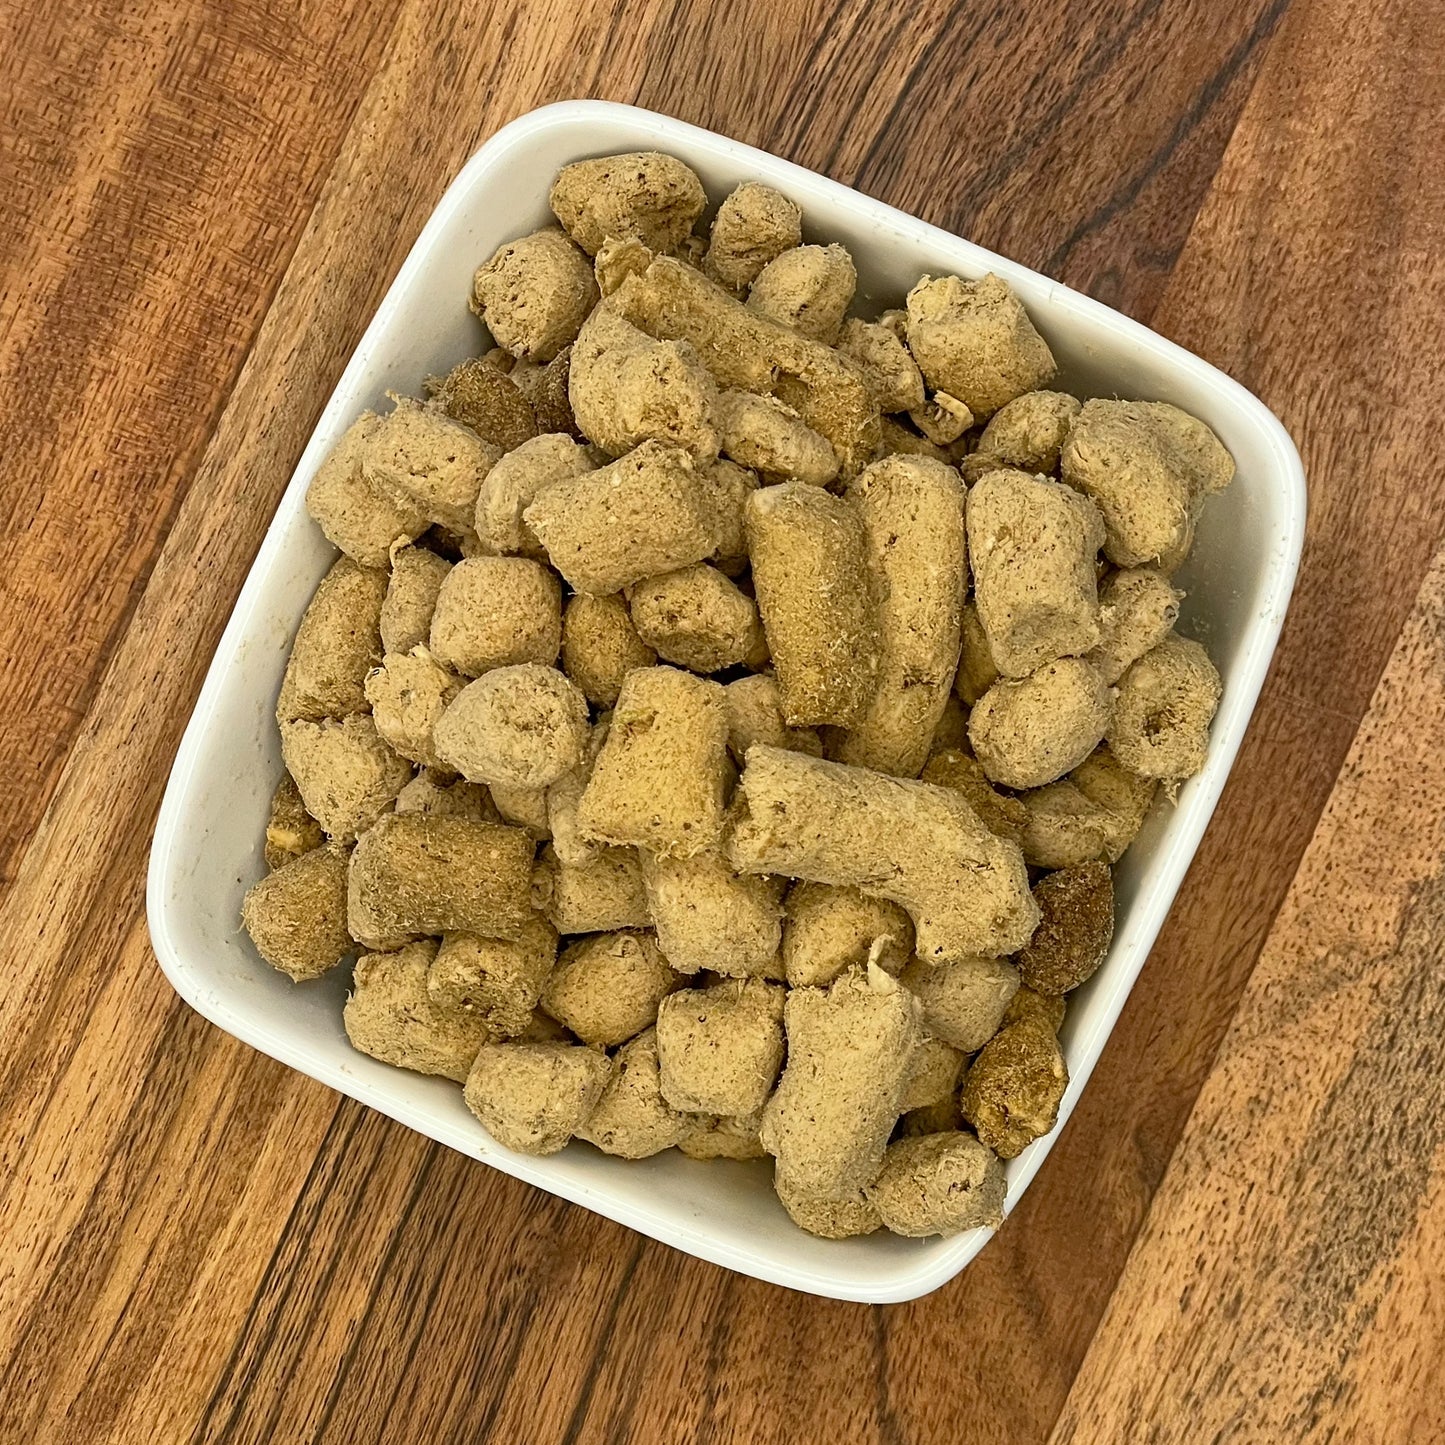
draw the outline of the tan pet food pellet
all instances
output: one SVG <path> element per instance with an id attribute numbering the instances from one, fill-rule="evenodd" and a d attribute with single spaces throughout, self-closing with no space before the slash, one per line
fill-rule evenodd
<path id="1" fill-rule="evenodd" d="M 477 497 L 487 471 L 501 455 L 500 449 L 484 441 L 470 429 L 416 403 L 401 398 L 370 439 L 363 464 L 366 478 L 400 503 L 417 507 L 432 521 L 464 537 L 472 532 Z"/>
<path id="2" fill-rule="evenodd" d="M 658 656 L 638 635 L 625 600 L 618 594 L 600 596 L 580 592 L 568 600 L 563 620 L 561 652 L 563 671 L 593 705 L 610 708 L 617 701 L 625 675 L 634 669 L 654 666 Z"/>
<path id="3" fill-rule="evenodd" d="M 653 152 L 635 152 L 582 161 L 561 168 L 550 192 L 551 208 L 569 235 L 589 255 L 594 257 L 608 237 L 635 237 L 655 252 L 674 251 L 683 243 L 705 208 L 707 199 L 699 178 L 688 166 L 674 157 Z"/>
<path id="4" fill-rule="evenodd" d="M 295 780 L 305 806 L 330 838 L 347 841 L 372 825 L 412 777 L 411 766 L 382 740 L 370 715 L 354 714 L 340 720 L 286 722 L 281 729 L 281 751 L 286 767 Z"/>
<path id="5" fill-rule="evenodd" d="M 759 979 L 738 979 L 700 989 L 686 989 L 672 994 L 661 1002 L 656 1028 L 662 1093 L 672 1107 L 685 1112 L 739 1116 L 752 1114 L 762 1108 L 775 1085 L 784 1057 L 783 1015 L 786 989 Z"/>
<path id="6" fill-rule="evenodd" d="M 535 841 L 548 840 L 550 821 L 547 803 L 548 788 L 519 786 L 493 782 L 487 790 L 501 821 L 525 829 Z"/>
<path id="7" fill-rule="evenodd" d="M 827 985 L 848 969 L 870 962 L 892 975 L 902 971 L 913 951 L 914 933 L 912 921 L 902 907 L 885 899 L 866 896 L 857 889 L 809 882 L 794 883 L 787 894 L 781 948 L 786 980 L 793 987 Z"/>
<path id="8" fill-rule="evenodd" d="M 468 557 L 454 566 L 439 590 L 430 630 L 430 651 L 440 663 L 472 678 L 494 669 L 530 662 L 549 667 L 556 661 L 561 643 L 561 587 L 554 573 L 529 557 Z"/>
<path id="9" fill-rule="evenodd" d="M 671 1107 L 660 1091 L 657 1036 L 654 1029 L 648 1029 L 620 1047 L 613 1061 L 613 1072 L 588 1120 L 577 1131 L 577 1136 L 595 1145 L 605 1153 L 627 1159 L 647 1158 L 679 1143 L 693 1127 L 690 1118 Z"/>
<path id="10" fill-rule="evenodd" d="M 263 851 L 267 868 L 274 870 L 322 845 L 326 838 L 318 822 L 307 810 L 293 777 L 284 770 L 271 799 Z"/>
<path id="11" fill-rule="evenodd" d="M 447 770 L 425 768 L 397 794 L 394 811 L 399 814 L 416 813 L 428 816 L 460 817 L 478 821 L 498 823 L 504 821 L 487 788 L 456 777 Z"/>
<path id="12" fill-rule="evenodd" d="M 1114 821 L 1105 860 L 1116 863 L 1137 834 L 1152 805 L 1158 786 L 1154 779 L 1141 777 L 1125 768 L 1106 744 L 1097 749 L 1070 774 L 1070 779 L 1089 800 L 1106 811 Z"/>
<path id="13" fill-rule="evenodd" d="M 499 1144 L 521 1153 L 544 1156 L 559 1152 L 588 1121 L 612 1074 L 612 1062 L 599 1050 L 562 1042 L 492 1043 L 479 1050 L 465 1084 L 464 1099 L 470 1110 Z"/>
<path id="14" fill-rule="evenodd" d="M 880 1174 L 865 1192 L 887 1228 L 904 1236 L 953 1235 L 972 1228 L 995 1228 L 1002 1222 L 1007 1183 L 1002 1163 L 988 1147 L 968 1133 L 954 1132 L 900 1139 L 889 1147 Z"/>
<path id="15" fill-rule="evenodd" d="M 877 455 L 879 459 L 894 455 L 918 456 L 947 464 L 952 463 L 948 452 L 918 433 L 915 429 L 894 417 L 883 416 L 880 423 L 880 434 Z"/>
<path id="16" fill-rule="evenodd" d="M 610 714 L 604 714 L 591 731 L 582 761 L 574 768 L 550 785 L 546 792 L 546 812 L 548 828 L 556 854 L 562 863 L 570 866 L 583 865 L 594 860 L 599 850 L 599 845 L 583 837 L 577 821 L 577 810 L 593 766 L 610 726 Z"/>
<path id="17" fill-rule="evenodd" d="M 460 691 L 464 680 L 438 664 L 423 646 L 411 653 L 386 655 L 380 666 L 367 675 L 366 694 L 377 730 L 386 743 L 401 756 L 424 766 L 439 763 L 433 744 L 433 728 L 443 712 Z"/>
<path id="18" fill-rule="evenodd" d="M 1019 970 L 1006 960 L 974 957 L 938 964 L 917 960 L 902 972 L 901 981 L 918 999 L 922 1008 L 922 1023 L 927 1031 L 965 1053 L 975 1052 L 997 1031 L 1003 1016 L 1020 984 Z"/>
<path id="19" fill-rule="evenodd" d="M 726 684 L 725 692 L 728 726 L 728 747 L 739 766 L 744 762 L 747 750 L 755 743 L 791 749 L 819 757 L 823 754 L 822 742 L 815 729 L 791 727 L 783 721 L 781 699 L 776 677 L 770 673 L 755 673 Z"/>
<path id="20" fill-rule="evenodd" d="M 364 954 L 355 965 L 352 990 L 342 1014 L 348 1038 L 358 1051 L 394 1066 L 464 1082 L 481 1047 L 490 1040 L 484 1022 L 475 1014 L 438 1005 L 428 996 L 427 976 L 438 947 L 434 940 L 424 940 L 406 945 L 397 951 Z"/>
<path id="21" fill-rule="evenodd" d="M 242 908 L 242 923 L 263 959 L 298 982 L 322 975 L 355 949 L 346 926 L 346 894 L 347 850 L 338 844 L 318 847 L 281 865 L 247 890 Z"/>
<path id="22" fill-rule="evenodd" d="M 946 448 L 959 441 L 974 424 L 973 414 L 965 403 L 943 391 L 934 391 L 923 406 L 910 411 L 909 418 L 924 438 L 940 447 Z"/>
<path id="23" fill-rule="evenodd" d="M 916 1046 L 899 1105 L 900 1113 L 935 1105 L 949 1098 L 957 1088 L 964 1061 L 964 1053 L 942 1039 L 924 1036 Z"/>
<path id="24" fill-rule="evenodd" d="M 838 461 L 830 442 L 803 422 L 796 412 L 774 398 L 742 391 L 724 391 L 719 396 L 717 410 L 721 451 L 735 462 L 762 474 L 765 481 L 795 480 L 818 486 L 826 485 L 838 475 Z"/>
<path id="25" fill-rule="evenodd" d="M 1034 893 L 1042 918 L 1031 942 L 1015 956 L 1021 980 L 1035 991 L 1050 995 L 1064 995 L 1087 981 L 1104 961 L 1114 933 L 1115 900 L 1111 871 L 1104 863 L 1089 862 L 1050 873 L 1035 886 Z"/>
<path id="26" fill-rule="evenodd" d="M 794 1223 L 809 1233 L 827 1239 L 838 1240 L 871 1234 L 883 1226 L 877 1210 L 860 1189 L 840 1198 L 822 1198 L 799 1191 L 779 1169 L 775 1173 L 774 1186 L 778 1199 Z"/>
<path id="27" fill-rule="evenodd" d="M 964 605 L 961 618 L 961 653 L 955 684 L 955 691 L 960 700 L 969 707 L 973 707 L 1001 675 L 992 653 L 988 637 L 983 627 L 975 602 L 971 600 Z"/>
<path id="28" fill-rule="evenodd" d="M 648 904 L 661 950 L 676 969 L 690 974 L 706 968 L 727 976 L 748 977 L 761 976 L 777 956 L 781 935 L 783 879 L 735 873 L 723 856 L 711 851 L 688 858 L 666 858 L 643 852 L 641 862 Z M 718 1108 L 709 1112 L 746 1112 Z"/>
<path id="29" fill-rule="evenodd" d="M 717 540 L 713 559 L 716 565 L 729 576 L 737 576 L 748 568 L 745 516 L 748 498 L 759 487 L 759 479 L 754 472 L 726 458 L 720 458 L 702 468 L 701 477 L 708 497 L 714 530 Z"/>
<path id="30" fill-rule="evenodd" d="M 766 265 L 777 257 L 801 244 L 801 211 L 797 204 L 772 187 L 753 181 L 741 183 L 721 202 L 711 227 L 709 246 L 703 260 L 703 273 L 736 296 L 743 295 Z"/>
<path id="31" fill-rule="evenodd" d="M 1117 699 L 1106 736 L 1113 754 L 1124 767 L 1141 776 L 1176 782 L 1192 776 L 1204 767 L 1209 739 L 1209 728 L 1222 695 L 1222 679 L 1205 650 L 1198 642 L 1171 634 L 1129 667 L 1119 681 Z"/>
<path id="32" fill-rule="evenodd" d="M 986 467 L 990 461 L 999 466 L 1014 468 L 1036 476 L 1057 473 L 1062 448 L 1073 420 L 1081 409 L 1081 403 L 1071 395 L 1056 391 L 1032 391 L 1009 401 L 992 416 L 979 439 L 975 462 L 970 458 L 971 468 Z"/>
<path id="33" fill-rule="evenodd" d="M 625 1042 L 656 1022 L 660 1002 L 683 983 L 682 976 L 670 966 L 650 932 L 606 932 L 579 940 L 565 947 L 540 999 L 544 1009 L 586 1043 L 609 1047 Z"/>
<path id="34" fill-rule="evenodd" d="M 981 1141 L 1004 1160 L 1016 1158 L 1029 1143 L 1053 1130 L 1069 1078 L 1066 1063 L 1054 1032 L 1031 1019 L 1008 1025 L 984 1046 L 968 1070 L 960 1095 L 961 1112 Z"/>
<path id="35" fill-rule="evenodd" d="M 712 673 L 740 664 L 756 649 L 761 636 L 756 604 L 716 568 L 699 563 L 636 583 L 630 594 L 630 615 L 640 640 L 664 660 L 700 673 Z"/>
<path id="36" fill-rule="evenodd" d="M 336 561 L 321 581 L 300 622 L 285 671 L 276 710 L 278 722 L 340 718 L 368 710 L 364 682 L 369 671 L 381 661 L 380 615 L 387 588 L 387 574 L 379 569 L 361 567 L 344 555 Z"/>
<path id="37" fill-rule="evenodd" d="M 748 292 L 747 307 L 812 339 L 831 345 L 838 337 L 845 316 L 857 289 L 857 274 L 851 257 L 844 247 L 835 243 L 824 246 L 802 245 L 779 254 L 758 273 Z"/>
<path id="38" fill-rule="evenodd" d="M 750 1160 L 768 1157 L 759 1137 L 760 1110 L 754 1114 L 740 1117 L 692 1115 L 689 1129 L 679 1141 L 678 1148 L 688 1157 L 699 1160 L 729 1159 L 734 1160 Z"/>
<path id="39" fill-rule="evenodd" d="M 1022 846 L 1029 862 L 1044 868 L 1061 868 L 1093 860 L 1116 863 L 1137 835 L 1151 807 L 1158 785 L 1154 779 L 1141 778 L 1123 768 L 1106 744 L 1097 749 L 1062 781 L 1022 795 L 1029 817 Z"/>
<path id="40" fill-rule="evenodd" d="M 1066 1001 L 1061 995 L 1042 994 L 1025 985 L 1018 989 L 1004 1014 L 1000 1028 L 1004 1029 L 1012 1024 L 1026 1020 L 1038 1023 L 1057 1035 L 1066 1015 Z"/>
<path id="41" fill-rule="evenodd" d="M 368 411 L 353 422 L 318 469 L 307 488 L 306 508 L 330 542 L 363 567 L 386 567 L 391 548 L 398 540 L 409 541 L 425 531 L 429 519 L 416 504 L 389 496 L 366 478 L 363 463 L 373 437 L 381 426 L 381 418 Z"/>
<path id="42" fill-rule="evenodd" d="M 532 914 L 524 922 L 517 940 L 494 939 L 457 931 L 444 936 L 427 978 L 428 997 L 439 1007 L 476 1013 L 493 1039 L 518 1037 L 530 1026 L 543 987 L 557 958 L 558 934 L 546 920 Z"/>
<path id="43" fill-rule="evenodd" d="M 1022 845 L 1028 825 L 1029 811 L 1025 803 L 1016 797 L 998 792 L 989 782 L 982 766 L 975 757 L 961 749 L 944 749 L 931 755 L 921 774 L 923 781 L 955 790 L 963 796 L 988 829 L 997 836 Z"/>
<path id="44" fill-rule="evenodd" d="M 650 928 L 652 923 L 637 849 L 626 847 L 601 847 L 588 862 L 566 865 L 557 856 L 554 849 L 545 849 L 534 876 L 537 902 L 560 933 L 568 935 L 605 932 L 628 928 Z"/>
<path id="45" fill-rule="evenodd" d="M 912 412 L 923 408 L 927 399 L 923 378 L 904 342 L 897 332 L 882 324 L 852 317 L 845 319 L 836 348 L 857 363 L 863 371 L 880 411 L 884 413 Z"/>
<path id="46" fill-rule="evenodd" d="M 416 646 L 428 643 L 438 593 L 453 564 L 434 552 L 419 546 L 398 547 L 392 556 L 390 576 L 380 614 L 380 632 L 384 653 L 410 653 Z"/>
<path id="47" fill-rule="evenodd" d="M 610 296 L 628 275 L 644 271 L 654 258 L 654 252 L 635 237 L 614 237 L 607 238 L 595 256 L 593 271 L 602 297 Z"/>
<path id="48" fill-rule="evenodd" d="M 599 293 L 588 261 L 562 231 L 551 226 L 503 245 L 475 272 L 471 305 L 501 347 L 513 356 L 540 364 L 550 363 L 564 346 L 574 341 L 583 322 L 598 300 Z"/>
<path id="49" fill-rule="evenodd" d="M 1100 640 L 1088 657 L 1109 684 L 1115 684 L 1131 664 L 1162 641 L 1173 629 L 1184 594 L 1174 588 L 1166 576 L 1154 568 L 1132 568 L 1114 572 L 1106 578 L 1099 590 L 1100 614 Z"/>
<path id="50" fill-rule="evenodd" d="M 550 433 L 533 437 L 505 455 L 487 473 L 478 496 L 475 517 L 476 532 L 483 547 L 498 555 L 518 554 L 545 562 L 546 550 L 523 519 L 526 510 L 543 490 L 554 482 L 573 479 L 596 469 L 589 450 L 564 433 Z"/>
<path id="51" fill-rule="evenodd" d="M 538 434 L 534 409 L 509 375 L 485 358 L 470 358 L 456 365 L 445 377 L 428 377 L 425 384 L 432 405 L 473 431 L 485 441 L 505 454 Z"/>

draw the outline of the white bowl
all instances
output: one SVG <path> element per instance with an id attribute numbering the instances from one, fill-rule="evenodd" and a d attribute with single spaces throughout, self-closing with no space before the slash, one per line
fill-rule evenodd
<path id="1" fill-rule="evenodd" d="M 351 1049 L 340 1022 L 349 970 L 298 987 L 262 963 L 238 924 L 242 895 L 263 871 L 260 844 L 280 760 L 273 708 L 289 643 L 314 588 L 336 555 L 303 508 L 306 484 L 351 419 L 392 390 L 415 393 L 424 377 L 477 352 L 484 336 L 465 304 L 473 269 L 501 243 L 549 221 L 548 186 L 562 164 L 589 156 L 648 148 L 672 153 L 695 167 L 715 201 L 744 178 L 770 182 L 802 204 L 811 239 L 842 241 L 857 261 L 863 310 L 896 304 L 920 274 L 1001 275 L 1015 288 L 1060 363 L 1061 385 L 1080 394 L 1168 400 L 1207 420 L 1237 459 L 1237 480 L 1203 512 L 1194 556 L 1179 577 L 1189 595 L 1181 627 L 1205 640 L 1226 683 L 1204 770 L 1182 789 L 1176 806 L 1160 805 L 1117 870 L 1118 926 L 1109 958 L 1091 981 L 1073 996 L 1061 1037 L 1072 1077 L 1058 1117 L 1062 1129 L 1086 1083 L 1169 908 L 1223 787 L 1266 672 L 1293 584 L 1306 519 L 1303 471 L 1291 438 L 1264 405 L 1223 373 L 1122 315 L 1043 276 L 811 172 L 713 133 L 643 110 L 600 102 L 568 102 L 536 110 L 502 129 L 469 161 L 441 199 L 349 362 L 290 481 L 228 623 L 179 750 L 157 824 L 148 877 L 148 917 L 156 955 L 176 990 L 207 1019 L 253 1046 L 444 1144 L 699 1257 L 788 1287 L 842 1299 L 884 1303 L 922 1296 L 957 1274 L 989 1240 L 987 1230 L 945 1239 L 911 1240 L 880 1234 L 836 1243 L 795 1229 L 771 1194 L 767 1163 L 694 1162 L 673 1151 L 642 1162 L 622 1162 L 579 1143 L 546 1160 L 516 1154 L 494 1143 L 465 1108 L 457 1085 L 389 1067 Z M 1057 1129 L 1008 1164 L 1007 1209 L 1015 1206 L 1057 1137 Z"/>

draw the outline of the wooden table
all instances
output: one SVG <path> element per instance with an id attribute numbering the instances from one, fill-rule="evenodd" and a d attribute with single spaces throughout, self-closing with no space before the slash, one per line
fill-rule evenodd
<path id="1" fill-rule="evenodd" d="M 1371 1442 L 1445 1441 L 1445 609 L 1442 298 L 1445 294 L 1445 30 L 1435 0 L 1035 0 L 1028 6 L 836 0 L 435 5 L 414 0 L 123 0 L 31 6 L 0 10 L 0 395 L 3 406 L 0 777 L 0 1440 L 17 1441 Z M 1238 376 L 1285 419 L 1306 457 L 1313 511 L 1297 599 L 1234 780 L 1085 1099 L 1022 1206 L 964 1276 L 915 1305 L 871 1309 L 791 1295 L 694 1261 L 454 1155 L 261 1057 L 210 1027 L 175 998 L 153 963 L 143 918 L 142 883 L 152 817 L 210 652 L 282 488 L 343 361 L 444 184 L 486 134 L 532 105 L 577 94 L 636 101 L 758 143 L 1020 259 L 1123 308 Z"/>

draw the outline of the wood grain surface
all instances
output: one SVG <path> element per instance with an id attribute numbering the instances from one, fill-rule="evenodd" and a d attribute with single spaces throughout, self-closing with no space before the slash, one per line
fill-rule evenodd
<path id="1" fill-rule="evenodd" d="M 3 430 L 0 763 L 11 782 L 0 842 L 0 1441 L 1045 1441 L 1377 1439 L 1442 1439 L 1428 1393 L 1442 1366 L 1438 1023 L 1441 846 L 1439 568 L 1445 486 L 1432 451 L 1445 391 L 1438 323 L 1445 182 L 1436 152 L 1445 85 L 1439 18 L 1429 0 L 1072 0 L 1016 5 L 743 0 L 717 8 L 632 0 L 443 8 L 404 0 L 1 7 L 0 426 Z M 1300 443 L 1311 479 L 1311 530 L 1297 600 L 1240 764 L 1174 913 L 1079 1109 L 1020 1209 L 966 1274 L 923 1302 L 875 1309 L 795 1296 L 688 1259 L 446 1151 L 243 1048 L 179 1004 L 154 965 L 142 919 L 144 855 L 166 772 L 209 656 L 285 481 L 352 346 L 444 184 L 487 133 L 532 105 L 579 94 L 634 101 L 716 128 L 822 170 L 1116 303 L 1231 371 L 1276 408 Z"/>

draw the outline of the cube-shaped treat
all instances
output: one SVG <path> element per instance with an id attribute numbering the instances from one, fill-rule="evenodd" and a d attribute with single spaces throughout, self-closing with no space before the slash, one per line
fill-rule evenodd
<path id="1" fill-rule="evenodd" d="M 470 1110 L 499 1144 L 522 1153 L 546 1156 L 560 1151 L 590 1117 L 612 1073 L 612 1063 L 602 1051 L 562 1042 L 488 1044 L 479 1051 L 465 1082 L 464 1099 Z"/>
<path id="2" fill-rule="evenodd" d="M 431 623 L 429 648 L 441 663 L 473 678 L 494 669 L 527 662 L 549 666 L 556 661 L 561 643 L 561 589 L 556 575 L 540 563 L 527 557 L 468 557 L 454 566 L 439 590 Z"/>
<path id="3" fill-rule="evenodd" d="M 702 265 L 705 274 L 735 295 L 743 295 L 762 269 L 779 254 L 801 244 L 801 211 L 797 204 L 772 187 L 749 180 L 736 187 L 720 204 L 711 228 L 709 244 Z"/>
<path id="4" fill-rule="evenodd" d="M 493 939 L 467 933 L 446 934 L 432 964 L 427 983 L 429 996 L 439 1007 L 476 1013 L 494 1039 L 519 1037 L 531 1023 L 543 986 L 557 958 L 558 938 L 555 928 L 535 913 L 525 920 L 517 940 Z"/>
<path id="5" fill-rule="evenodd" d="M 787 893 L 781 951 L 787 982 L 794 987 L 827 985 L 847 969 L 871 962 L 894 976 L 904 968 L 914 949 L 914 927 L 904 908 L 884 899 L 866 896 L 856 888 L 798 881 Z"/>
<path id="6" fill-rule="evenodd" d="M 360 567 L 345 555 L 336 561 L 322 580 L 301 621 L 284 676 L 276 712 L 278 722 L 340 718 L 368 710 L 364 686 L 367 673 L 381 661 L 380 615 L 387 588 L 387 573 L 377 569 Z"/>
<path id="7" fill-rule="evenodd" d="M 831 345 L 837 340 L 857 286 L 857 273 L 851 257 L 844 247 L 835 243 L 824 246 L 802 245 L 780 253 L 761 270 L 752 283 L 747 300 L 748 308 L 815 340 Z"/>
<path id="8" fill-rule="evenodd" d="M 321 826 L 307 810 L 294 779 L 284 770 L 272 797 L 264 844 L 264 857 L 268 868 L 274 870 L 322 845 L 325 839 Z"/>
<path id="9" fill-rule="evenodd" d="M 286 722 L 281 727 L 282 759 L 295 781 L 306 808 L 329 836 L 346 842 L 371 826 L 412 777 L 411 765 L 392 750 L 380 736 L 371 716 L 355 713 L 339 720 Z"/>
<path id="10" fill-rule="evenodd" d="M 407 542 L 424 532 L 429 519 L 415 503 L 390 497 L 366 478 L 363 467 L 367 449 L 382 422 L 374 413 L 365 412 L 350 426 L 308 484 L 306 508 L 328 539 L 351 559 L 365 567 L 386 568 L 391 550 L 398 541 Z"/>
<path id="11" fill-rule="evenodd" d="M 1107 729 L 1108 744 L 1122 766 L 1141 776 L 1176 783 L 1201 771 L 1208 753 L 1209 727 L 1222 694 L 1222 680 L 1211 659 L 1200 644 L 1172 633 L 1129 667 L 1120 680 L 1117 697 Z"/>
<path id="12" fill-rule="evenodd" d="M 735 463 L 760 473 L 767 482 L 793 480 L 815 486 L 825 486 L 838 475 L 838 460 L 830 441 L 806 425 L 795 411 L 772 397 L 744 391 L 728 390 L 718 395 L 717 412 L 721 451 Z"/>
<path id="13" fill-rule="evenodd" d="M 728 720 L 728 747 L 735 761 L 742 766 L 749 747 L 757 743 L 803 752 L 813 756 L 823 756 L 822 742 L 814 728 L 792 728 L 783 721 L 781 699 L 776 677 L 770 673 L 755 673 L 725 684 L 725 698 Z"/>
<path id="14" fill-rule="evenodd" d="M 626 928 L 650 928 L 652 924 L 638 850 L 633 848 L 601 846 L 589 861 L 572 864 L 563 863 L 552 846 L 544 849 L 534 875 L 534 901 L 562 934 L 603 933 Z"/>
<path id="15" fill-rule="evenodd" d="M 710 673 L 738 665 L 756 654 L 763 641 L 755 603 L 719 570 L 702 562 L 637 583 L 630 593 L 630 614 L 639 639 L 663 659 L 699 673 Z"/>
<path id="16" fill-rule="evenodd" d="M 860 1188 L 842 1197 L 818 1196 L 801 1191 L 795 1181 L 778 1169 L 775 1173 L 774 1186 L 778 1199 L 794 1223 L 809 1233 L 823 1238 L 839 1240 L 869 1234 L 882 1227 L 882 1221 L 876 1208 Z"/>
<path id="17" fill-rule="evenodd" d="M 640 856 L 648 906 L 661 949 L 673 967 L 687 974 L 705 969 L 736 977 L 762 976 L 774 962 L 780 945 L 784 879 L 737 873 L 720 853 L 710 852 L 687 858 L 661 858 L 644 851 Z M 710 1112 L 742 1112 L 716 1109 Z"/>
<path id="18" fill-rule="evenodd" d="M 1001 1160 L 970 1133 L 952 1132 L 900 1139 L 889 1147 L 881 1171 L 866 1192 L 885 1226 L 895 1233 L 912 1237 L 955 1234 L 971 1228 L 995 1228 L 1002 1222 L 1007 1183 Z"/>
<path id="19" fill-rule="evenodd" d="M 748 1116 L 724 1116 L 690 1115 L 690 1128 L 678 1142 L 679 1150 L 689 1157 L 700 1160 L 724 1159 L 745 1160 L 764 1158 L 766 1154 L 759 1137 L 761 1110 Z"/>
<path id="20" fill-rule="evenodd" d="M 639 638 L 624 598 L 616 594 L 601 596 L 578 592 L 568 602 L 564 616 L 562 639 L 562 669 L 593 705 L 609 707 L 616 703 L 625 675 L 634 668 L 649 667 L 657 662 L 657 654 Z"/>
<path id="21" fill-rule="evenodd" d="M 922 1009 L 922 1023 L 927 1032 L 967 1054 L 977 1051 L 998 1030 L 1005 1012 L 1020 984 L 1019 970 L 1006 960 L 987 958 L 964 958 L 939 964 L 916 959 L 900 974 L 900 982 L 918 999 Z"/>
<path id="22" fill-rule="evenodd" d="M 688 1112 L 736 1116 L 752 1114 L 762 1108 L 773 1088 L 784 1058 L 783 1013 L 786 989 L 759 979 L 737 979 L 704 988 L 679 991 L 661 1001 L 657 1024 L 657 1048 L 661 1063 L 663 1096 L 674 1108 Z"/>
<path id="23" fill-rule="evenodd" d="M 561 169 L 550 191 L 550 207 L 569 235 L 589 255 L 595 255 L 609 237 L 637 239 L 654 251 L 674 251 L 681 245 L 706 207 L 707 198 L 699 177 L 681 160 L 656 152 L 635 152 L 575 162 Z"/>
<path id="24" fill-rule="evenodd" d="M 263 959 L 298 982 L 319 976 L 355 950 L 346 926 L 346 894 L 347 850 L 339 844 L 320 846 L 282 865 L 248 889 L 242 908 L 242 923 Z"/>
<path id="25" fill-rule="evenodd" d="M 625 1042 L 656 1022 L 659 1002 L 683 983 L 682 976 L 670 967 L 651 933 L 639 931 L 599 934 L 580 939 L 565 948 L 542 993 L 542 1007 L 585 1043 L 609 1047 Z"/>
<path id="26" fill-rule="evenodd" d="M 391 571 L 380 616 L 380 628 L 383 650 L 387 653 L 410 653 L 416 646 L 428 643 L 438 593 L 453 564 L 434 552 L 420 546 L 409 546 L 396 549 L 391 560 Z"/>
<path id="27" fill-rule="evenodd" d="M 656 1031 L 650 1028 L 620 1047 L 614 1059 L 612 1075 L 588 1121 L 577 1131 L 579 1136 L 610 1155 L 631 1159 L 645 1158 L 678 1144 L 693 1127 L 691 1118 L 671 1107 L 660 1092 L 659 1064 Z"/>
<path id="28" fill-rule="evenodd" d="M 424 646 L 418 646 L 411 654 L 388 654 L 366 678 L 366 693 L 378 733 L 389 746 L 402 757 L 427 767 L 439 764 L 432 733 L 437 721 L 461 690 L 464 680 L 437 662 Z"/>
<path id="29" fill-rule="evenodd" d="M 1005 1027 L 983 1047 L 969 1068 L 960 1095 L 961 1112 L 980 1140 L 1003 1159 L 1015 1158 L 1029 1143 L 1053 1130 L 1070 1076 L 1055 1033 L 1037 1020 L 1027 1019 Z"/>
<path id="30" fill-rule="evenodd" d="M 474 275 L 471 306 L 497 341 L 511 356 L 542 364 L 552 361 L 565 345 L 571 344 L 599 296 L 590 264 L 562 230 L 550 226 L 502 245 Z"/>
<path id="31" fill-rule="evenodd" d="M 1101 862 L 1086 862 L 1048 874 L 1033 889 L 1042 919 L 1029 944 L 1015 956 L 1020 976 L 1029 987 L 1047 995 L 1064 995 L 1088 980 L 1104 960 L 1113 937 L 1115 910 L 1113 881 L 1109 867 Z"/>
<path id="32" fill-rule="evenodd" d="M 546 551 L 524 520 L 524 512 L 544 489 L 555 482 L 575 478 L 596 469 L 588 449 L 564 433 L 548 433 L 532 438 L 503 456 L 487 474 L 479 494 L 476 512 L 476 529 L 482 545 L 498 555 L 518 554 L 545 561 Z"/>

